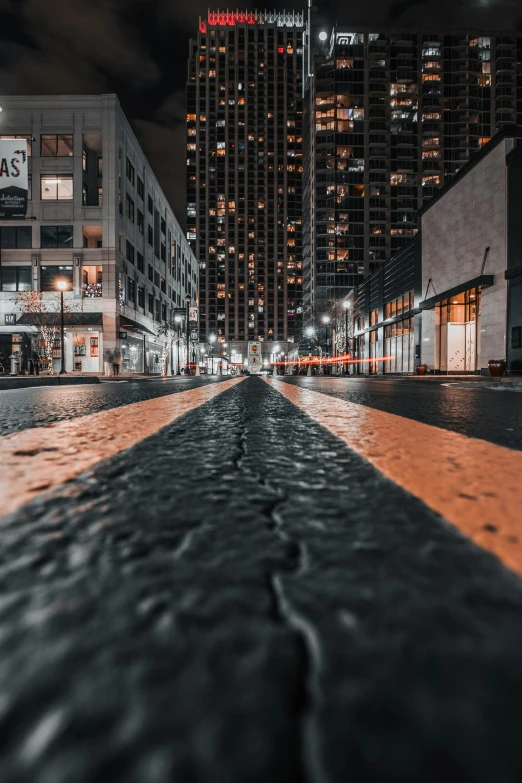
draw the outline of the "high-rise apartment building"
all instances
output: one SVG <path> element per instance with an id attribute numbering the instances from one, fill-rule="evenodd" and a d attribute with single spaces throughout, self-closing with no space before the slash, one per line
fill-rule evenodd
<path id="1" fill-rule="evenodd" d="M 200 339 L 205 342 L 211 334 L 227 344 L 253 340 L 282 342 L 297 339 L 300 331 L 302 284 L 302 181 L 303 177 L 302 96 L 304 19 L 302 13 L 214 12 L 200 20 L 197 38 L 190 41 L 187 90 L 187 236 L 200 265 Z"/>
<path id="2" fill-rule="evenodd" d="M 417 212 L 492 136 L 499 125 L 522 122 L 522 35 L 479 32 L 436 33 L 432 31 L 355 29 L 345 26 L 330 27 L 310 17 L 307 65 L 305 176 L 304 307 L 306 320 L 316 316 L 404 246 L 417 232 Z"/>

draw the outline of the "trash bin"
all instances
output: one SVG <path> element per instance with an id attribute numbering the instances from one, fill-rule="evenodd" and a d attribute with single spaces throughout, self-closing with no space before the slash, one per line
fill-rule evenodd
<path id="1" fill-rule="evenodd" d="M 13 353 L 10 357 L 11 369 L 10 373 L 13 377 L 14 376 L 18 375 L 19 371 L 19 359 L 17 355 Z"/>

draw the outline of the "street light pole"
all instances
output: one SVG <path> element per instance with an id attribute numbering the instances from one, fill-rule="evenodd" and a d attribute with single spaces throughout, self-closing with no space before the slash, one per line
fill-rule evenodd
<path id="1" fill-rule="evenodd" d="M 190 343 L 189 320 L 190 313 L 189 311 L 191 298 L 187 295 L 185 299 L 186 303 L 186 373 L 190 374 Z"/>
<path id="2" fill-rule="evenodd" d="M 330 321 L 330 317 L 328 315 L 324 315 L 322 319 L 322 320 L 325 325 L 325 359 L 327 359 L 328 355 L 328 325 Z"/>
<path id="3" fill-rule="evenodd" d="M 59 374 L 66 374 L 65 363 L 65 352 L 64 329 L 64 291 L 67 287 L 67 281 L 61 280 L 57 282 L 57 286 L 60 291 L 61 333 L 61 368 Z"/>
<path id="4" fill-rule="evenodd" d="M 350 374 L 349 373 L 349 366 L 347 357 L 348 353 L 349 346 L 348 329 L 348 314 L 350 307 L 350 301 L 344 301 L 343 306 L 345 310 L 345 355 L 344 370 L 346 375 Z"/>

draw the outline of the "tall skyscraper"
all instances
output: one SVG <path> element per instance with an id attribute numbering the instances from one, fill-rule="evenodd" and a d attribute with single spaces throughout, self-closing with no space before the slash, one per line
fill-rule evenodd
<path id="1" fill-rule="evenodd" d="M 508 123 L 522 124 L 522 35 L 478 32 L 443 34 L 431 31 L 356 29 L 347 26 L 330 27 L 309 12 L 309 47 L 306 102 L 304 288 L 305 321 L 317 316 L 407 243 L 417 232 L 417 212 L 493 135 L 498 126 Z"/>
<path id="2" fill-rule="evenodd" d="M 304 21 L 302 13 L 213 12 L 200 21 L 197 37 L 190 42 L 187 90 L 187 228 L 189 242 L 200 263 L 200 339 L 205 342 L 212 333 L 221 342 L 238 343 L 256 340 L 278 342 L 297 340 L 300 332 L 302 287 L 302 181 L 303 177 L 302 94 Z"/>

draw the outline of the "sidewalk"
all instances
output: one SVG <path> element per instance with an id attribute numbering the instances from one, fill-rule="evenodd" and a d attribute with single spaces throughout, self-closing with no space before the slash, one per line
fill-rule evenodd
<path id="1" fill-rule="evenodd" d="M 100 378 L 96 375 L 77 375 L 72 373 L 65 375 L 55 375 L 51 376 L 45 375 L 34 376 L 28 375 L 8 376 L 0 376 L 0 391 L 27 388 L 34 388 L 48 386 L 80 385 L 93 384 L 100 384 Z"/>

